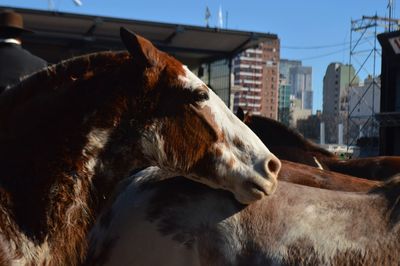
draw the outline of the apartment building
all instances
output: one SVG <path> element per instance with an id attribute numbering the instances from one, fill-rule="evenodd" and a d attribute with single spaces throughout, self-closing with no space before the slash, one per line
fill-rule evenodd
<path id="1" fill-rule="evenodd" d="M 235 57 L 233 61 L 234 84 L 235 88 L 234 94 L 233 107 L 235 112 L 239 106 L 246 111 L 250 111 L 255 114 L 275 119 L 278 117 L 278 106 L 279 74 L 278 65 L 280 50 L 279 52 L 280 43 L 278 37 L 264 42 L 254 48 L 246 50 Z"/>

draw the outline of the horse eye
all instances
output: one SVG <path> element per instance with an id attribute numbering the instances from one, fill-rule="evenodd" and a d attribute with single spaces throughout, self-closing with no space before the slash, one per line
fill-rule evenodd
<path id="1" fill-rule="evenodd" d="M 207 92 L 205 91 L 201 91 L 199 92 L 195 92 L 194 99 L 194 101 L 198 102 L 202 102 L 208 100 L 209 98 L 209 96 Z"/>

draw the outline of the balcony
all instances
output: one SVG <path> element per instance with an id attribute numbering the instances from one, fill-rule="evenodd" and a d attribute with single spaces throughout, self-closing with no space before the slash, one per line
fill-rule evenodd
<path id="1" fill-rule="evenodd" d="M 257 62 L 261 62 L 263 61 L 262 58 L 253 57 L 241 56 L 238 58 L 241 60 L 243 60 Z"/>
<path id="2" fill-rule="evenodd" d="M 244 76 L 249 77 L 262 77 L 262 73 L 256 73 L 249 71 L 250 72 L 244 71 L 239 71 L 241 72 L 237 72 L 236 75 Z"/>

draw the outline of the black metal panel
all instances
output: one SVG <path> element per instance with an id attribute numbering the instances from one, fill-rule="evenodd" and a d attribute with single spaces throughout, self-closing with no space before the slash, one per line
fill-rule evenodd
<path id="1" fill-rule="evenodd" d="M 378 35 L 378 39 L 382 47 L 382 60 L 381 83 L 381 113 L 377 115 L 378 120 L 380 123 L 380 155 L 400 155 L 400 54 L 396 53 L 389 40 L 396 37 L 400 37 L 400 31 L 386 33 Z"/>

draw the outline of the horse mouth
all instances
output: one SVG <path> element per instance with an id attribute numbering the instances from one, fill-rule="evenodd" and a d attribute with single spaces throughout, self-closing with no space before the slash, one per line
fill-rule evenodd
<path id="1" fill-rule="evenodd" d="M 263 185 L 253 181 L 245 181 L 244 184 L 245 188 L 253 194 L 257 201 L 265 196 L 268 196 L 272 194 L 275 190 L 275 186 L 276 187 L 273 183 L 269 184 L 263 184 Z"/>

